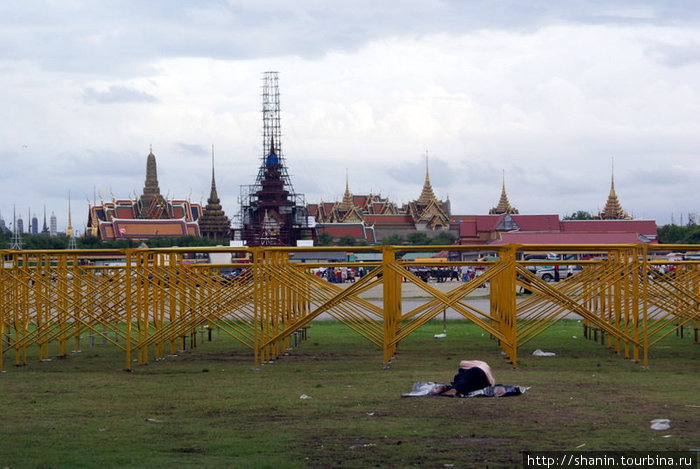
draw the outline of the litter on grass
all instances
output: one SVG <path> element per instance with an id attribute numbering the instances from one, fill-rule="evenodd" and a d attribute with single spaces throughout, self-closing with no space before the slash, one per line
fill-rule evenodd
<path id="1" fill-rule="evenodd" d="M 650 428 L 654 430 L 668 430 L 670 427 L 670 420 L 668 419 L 653 419 L 655 420 L 651 420 L 651 424 Z"/>
<path id="2" fill-rule="evenodd" d="M 556 353 L 552 352 L 545 352 L 540 349 L 538 349 L 534 351 L 532 355 L 534 356 L 545 357 L 551 357 L 556 355 Z"/>
<path id="3" fill-rule="evenodd" d="M 413 385 L 411 392 L 401 394 L 401 397 L 458 397 L 462 398 L 471 397 L 490 397 L 513 396 L 519 395 L 530 389 L 529 387 L 497 384 L 492 386 L 488 386 L 482 389 L 471 392 L 465 395 L 458 394 L 455 396 L 446 396 L 439 394 L 432 394 L 431 392 L 444 385 L 436 382 L 418 382 Z"/>

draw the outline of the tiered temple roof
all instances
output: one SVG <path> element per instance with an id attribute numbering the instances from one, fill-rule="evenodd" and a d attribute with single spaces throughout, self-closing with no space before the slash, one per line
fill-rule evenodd
<path id="1" fill-rule="evenodd" d="M 150 150 L 147 160 L 146 182 L 141 197 L 137 199 L 117 199 L 113 197 L 111 201 L 89 206 L 88 232 L 94 236 L 98 236 L 103 240 L 131 239 L 140 240 L 155 237 L 169 237 L 200 236 L 198 221 L 202 215 L 201 205 L 192 203 L 188 200 L 167 200 L 162 196 L 158 185 L 155 155 Z"/>
<path id="2" fill-rule="evenodd" d="M 430 181 L 428 165 L 428 158 L 426 154 L 426 173 L 423 187 L 420 195 L 418 199 L 407 204 L 407 211 L 411 215 L 416 229 L 421 230 L 431 229 L 432 230 L 449 228 L 449 202 L 443 202 L 437 199 L 435 195 Z"/>
<path id="3" fill-rule="evenodd" d="M 440 201 L 435 195 L 430 180 L 426 157 L 426 175 L 421 193 L 418 198 L 401 207 L 378 194 L 354 195 L 350 189 L 347 174 L 344 194 L 342 200 L 333 203 L 323 202 L 308 205 L 309 215 L 314 217 L 317 223 L 316 231 L 330 233 L 335 237 L 363 235 L 359 241 L 373 242 L 375 239 L 393 232 L 401 232 L 405 234 L 418 230 L 442 230 L 450 228 L 449 201 Z M 365 228 L 359 231 L 356 227 L 357 224 L 362 224 Z M 369 229 L 373 230 L 371 235 L 367 235 Z"/>
<path id="4" fill-rule="evenodd" d="M 619 220 L 630 219 L 631 217 L 622 209 L 615 191 L 614 180 L 614 173 L 611 179 L 611 186 L 608 198 L 604 209 L 599 214 L 599 218 L 606 220 Z"/>
<path id="5" fill-rule="evenodd" d="M 312 233 L 308 226 L 307 211 L 306 207 L 297 201 L 303 200 L 303 195 L 294 193 L 289 180 L 285 164 L 279 149 L 275 144 L 274 136 L 271 136 L 269 150 L 263 159 L 256 184 L 248 187 L 248 196 L 241 198 L 243 202 L 241 208 L 242 221 L 241 238 L 249 246 L 272 245 L 293 246 L 300 240 L 311 239 Z"/>

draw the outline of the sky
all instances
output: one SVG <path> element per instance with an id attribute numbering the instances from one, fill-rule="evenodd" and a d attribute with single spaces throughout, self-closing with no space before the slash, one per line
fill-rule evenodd
<path id="1" fill-rule="evenodd" d="M 24 219 L 56 213 L 59 230 L 65 230 L 70 201 L 73 228 L 83 232 L 90 203 L 142 194 L 149 149 L 156 155 L 162 195 L 206 204 L 210 189 L 213 145 L 217 191 L 226 214 L 233 218 L 239 210 L 241 187 L 254 183 L 262 154 L 261 82 L 265 71 L 279 72 L 282 148 L 295 192 L 304 194 L 307 204 L 342 200 L 346 179 L 353 194 L 379 193 L 400 205 L 417 198 L 424 183 L 427 157 L 431 185 L 437 197 L 451 202 L 452 214 L 485 214 L 498 203 L 504 181 L 510 202 L 522 214 L 569 214 L 581 210 L 596 213 L 605 206 L 614 172 L 615 189 L 624 210 L 639 219 L 655 219 L 659 225 L 687 222 L 688 213 L 700 213 L 700 11 L 695 1 L 472 0 L 336 1 L 116 0 L 7 0 L 0 4 L 0 214 L 9 225 L 15 212 Z"/>

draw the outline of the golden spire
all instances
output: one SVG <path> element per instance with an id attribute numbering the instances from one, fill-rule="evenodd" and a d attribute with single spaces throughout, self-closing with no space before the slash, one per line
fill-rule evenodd
<path id="1" fill-rule="evenodd" d="M 344 195 L 342 201 L 339 205 L 339 209 L 342 211 L 347 211 L 351 210 L 354 206 L 353 197 L 350 191 L 349 186 L 348 174 L 348 170 L 346 167 L 346 185 Z"/>
<path id="2" fill-rule="evenodd" d="M 214 160 L 214 146 L 212 143 L 212 151 L 211 155 L 212 165 L 212 179 L 211 186 L 210 199 L 215 200 L 218 202 L 218 195 L 216 189 L 215 179 Z"/>
<path id="3" fill-rule="evenodd" d="M 223 210 L 216 190 L 214 164 L 214 147 L 212 144 L 212 178 L 210 195 L 202 215 L 198 220 L 201 235 L 208 238 L 224 240 L 229 236 L 230 228 L 230 222 Z"/>
<path id="4" fill-rule="evenodd" d="M 71 237 L 73 236 L 73 231 L 71 219 L 71 201 L 70 190 L 68 196 L 69 196 L 68 205 L 69 205 L 68 218 L 66 233 L 66 236 Z"/>
<path id="5" fill-rule="evenodd" d="M 425 154 L 426 162 L 426 174 L 423 188 L 421 193 L 417 201 L 418 205 L 428 205 L 432 201 L 436 201 L 436 197 L 434 193 L 430 182 L 428 164 L 428 152 L 426 149 L 426 156 Z"/>
<path id="6" fill-rule="evenodd" d="M 611 186 L 608 198 L 604 209 L 599 215 L 601 219 L 625 219 L 629 218 L 626 212 L 622 209 L 615 191 L 614 182 L 614 158 L 611 173 Z"/>
<path id="7" fill-rule="evenodd" d="M 163 199 L 159 188 L 157 176 L 157 168 L 155 156 L 152 151 L 152 146 L 151 144 L 147 158 L 146 178 L 145 182 L 143 192 L 140 198 L 141 206 L 141 211 L 139 214 L 139 218 L 149 218 L 148 210 L 150 209 L 154 202 L 158 204 L 162 203 Z"/>
<path id="8" fill-rule="evenodd" d="M 489 211 L 489 214 L 501 214 L 505 213 L 510 214 L 517 214 L 518 210 L 510 205 L 507 195 L 505 185 L 505 172 L 503 169 L 502 184 L 502 192 L 497 206 L 493 208 Z"/>

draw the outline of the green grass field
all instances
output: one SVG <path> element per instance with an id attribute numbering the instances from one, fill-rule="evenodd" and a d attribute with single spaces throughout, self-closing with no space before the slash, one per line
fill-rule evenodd
<path id="1" fill-rule="evenodd" d="M 176 357 L 136 367 L 132 373 L 122 371 L 124 358 L 114 346 L 97 345 L 65 358 L 14 368 L 11 353 L 5 356 L 5 372 L 0 375 L 0 468 L 364 468 L 521 467 L 523 450 L 686 450 L 700 448 L 699 347 L 690 338 L 669 337 L 652 349 L 650 368 L 644 368 L 583 337 L 580 322 L 571 320 L 559 323 L 520 350 L 520 366 L 514 370 L 488 335 L 466 321 L 448 321 L 446 339 L 433 339 L 433 335 L 442 332 L 442 322 L 430 323 L 402 343 L 390 369 L 382 369 L 381 352 L 343 325 L 333 322 L 314 322 L 307 341 L 282 358 L 254 372 L 252 353 L 222 334 Z M 491 364 L 498 382 L 532 387 L 525 395 L 515 397 L 459 399 L 441 397 L 400 398 L 417 381 L 450 382 L 460 359 L 483 359 Z M 671 428 L 662 432 L 650 429 L 651 419 L 670 418 Z M 556 357 L 532 357 L 535 348 L 558 353 Z"/>

